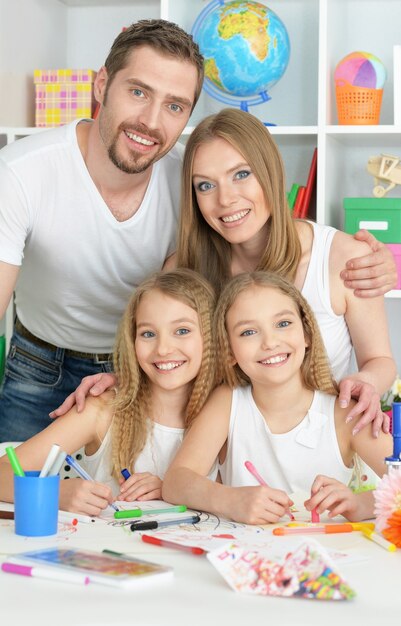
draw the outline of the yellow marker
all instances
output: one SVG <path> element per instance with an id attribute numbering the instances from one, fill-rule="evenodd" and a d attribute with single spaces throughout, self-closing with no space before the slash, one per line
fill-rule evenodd
<path id="1" fill-rule="evenodd" d="M 390 542 L 380 535 L 372 530 L 362 529 L 362 534 L 367 538 L 376 543 L 388 551 L 393 552 L 397 549 L 396 545 Z"/>
<path id="2" fill-rule="evenodd" d="M 354 530 L 363 531 L 365 530 L 372 531 L 376 528 L 374 523 L 366 522 L 360 522 L 354 523 L 350 522 Z"/>

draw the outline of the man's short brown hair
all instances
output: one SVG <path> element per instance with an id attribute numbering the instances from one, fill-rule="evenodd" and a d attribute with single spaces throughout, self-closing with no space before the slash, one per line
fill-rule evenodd
<path id="1" fill-rule="evenodd" d="M 137 47 L 146 45 L 167 55 L 187 61 L 196 67 L 198 74 L 198 79 L 194 99 L 194 107 L 198 99 L 202 88 L 204 73 L 203 59 L 198 46 L 190 35 L 176 24 L 162 19 L 147 19 L 134 23 L 119 34 L 113 43 L 105 63 L 108 76 L 108 86 L 112 81 L 115 74 L 126 66 L 130 53 Z"/>

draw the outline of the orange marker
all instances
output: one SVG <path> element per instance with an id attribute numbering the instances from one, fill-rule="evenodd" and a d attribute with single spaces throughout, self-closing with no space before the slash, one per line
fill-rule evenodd
<path id="1" fill-rule="evenodd" d="M 339 533 L 352 532 L 354 529 L 351 523 L 346 523 L 342 524 L 328 524 L 320 526 L 296 527 L 281 527 L 273 529 L 273 534 L 279 536 L 297 534 L 332 534 Z"/>

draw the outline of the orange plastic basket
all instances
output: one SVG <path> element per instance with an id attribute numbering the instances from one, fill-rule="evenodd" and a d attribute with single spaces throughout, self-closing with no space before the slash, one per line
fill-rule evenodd
<path id="1" fill-rule="evenodd" d="M 336 94 L 338 118 L 339 125 L 375 125 L 379 124 L 380 113 L 383 93 L 383 89 L 375 89 L 352 86 L 348 83 L 342 84 L 338 81 L 336 85 Z"/>

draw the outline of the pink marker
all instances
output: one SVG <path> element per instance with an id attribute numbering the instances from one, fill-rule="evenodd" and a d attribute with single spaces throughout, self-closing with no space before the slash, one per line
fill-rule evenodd
<path id="1" fill-rule="evenodd" d="M 268 485 L 264 479 L 263 479 L 254 466 L 250 461 L 245 461 L 244 465 L 245 465 L 246 469 L 255 477 L 259 484 L 264 486 L 268 486 Z M 293 522 L 295 518 L 291 512 L 287 510 L 287 514 Z"/>
<path id="2" fill-rule="evenodd" d="M 315 507 L 311 512 L 311 522 L 314 523 L 319 523 L 320 521 L 320 517 Z"/>
<path id="3" fill-rule="evenodd" d="M 268 486 L 266 482 L 260 475 L 257 471 L 253 464 L 249 461 L 245 461 L 244 466 L 245 464 L 246 469 L 254 476 L 260 485 Z"/>
<path id="4" fill-rule="evenodd" d="M 58 570 L 54 567 L 29 566 L 25 565 L 6 562 L 1 565 L 1 571 L 24 576 L 33 577 L 64 582 L 74 583 L 87 585 L 90 581 L 88 576 L 79 572 L 74 572 L 63 570 Z"/>

